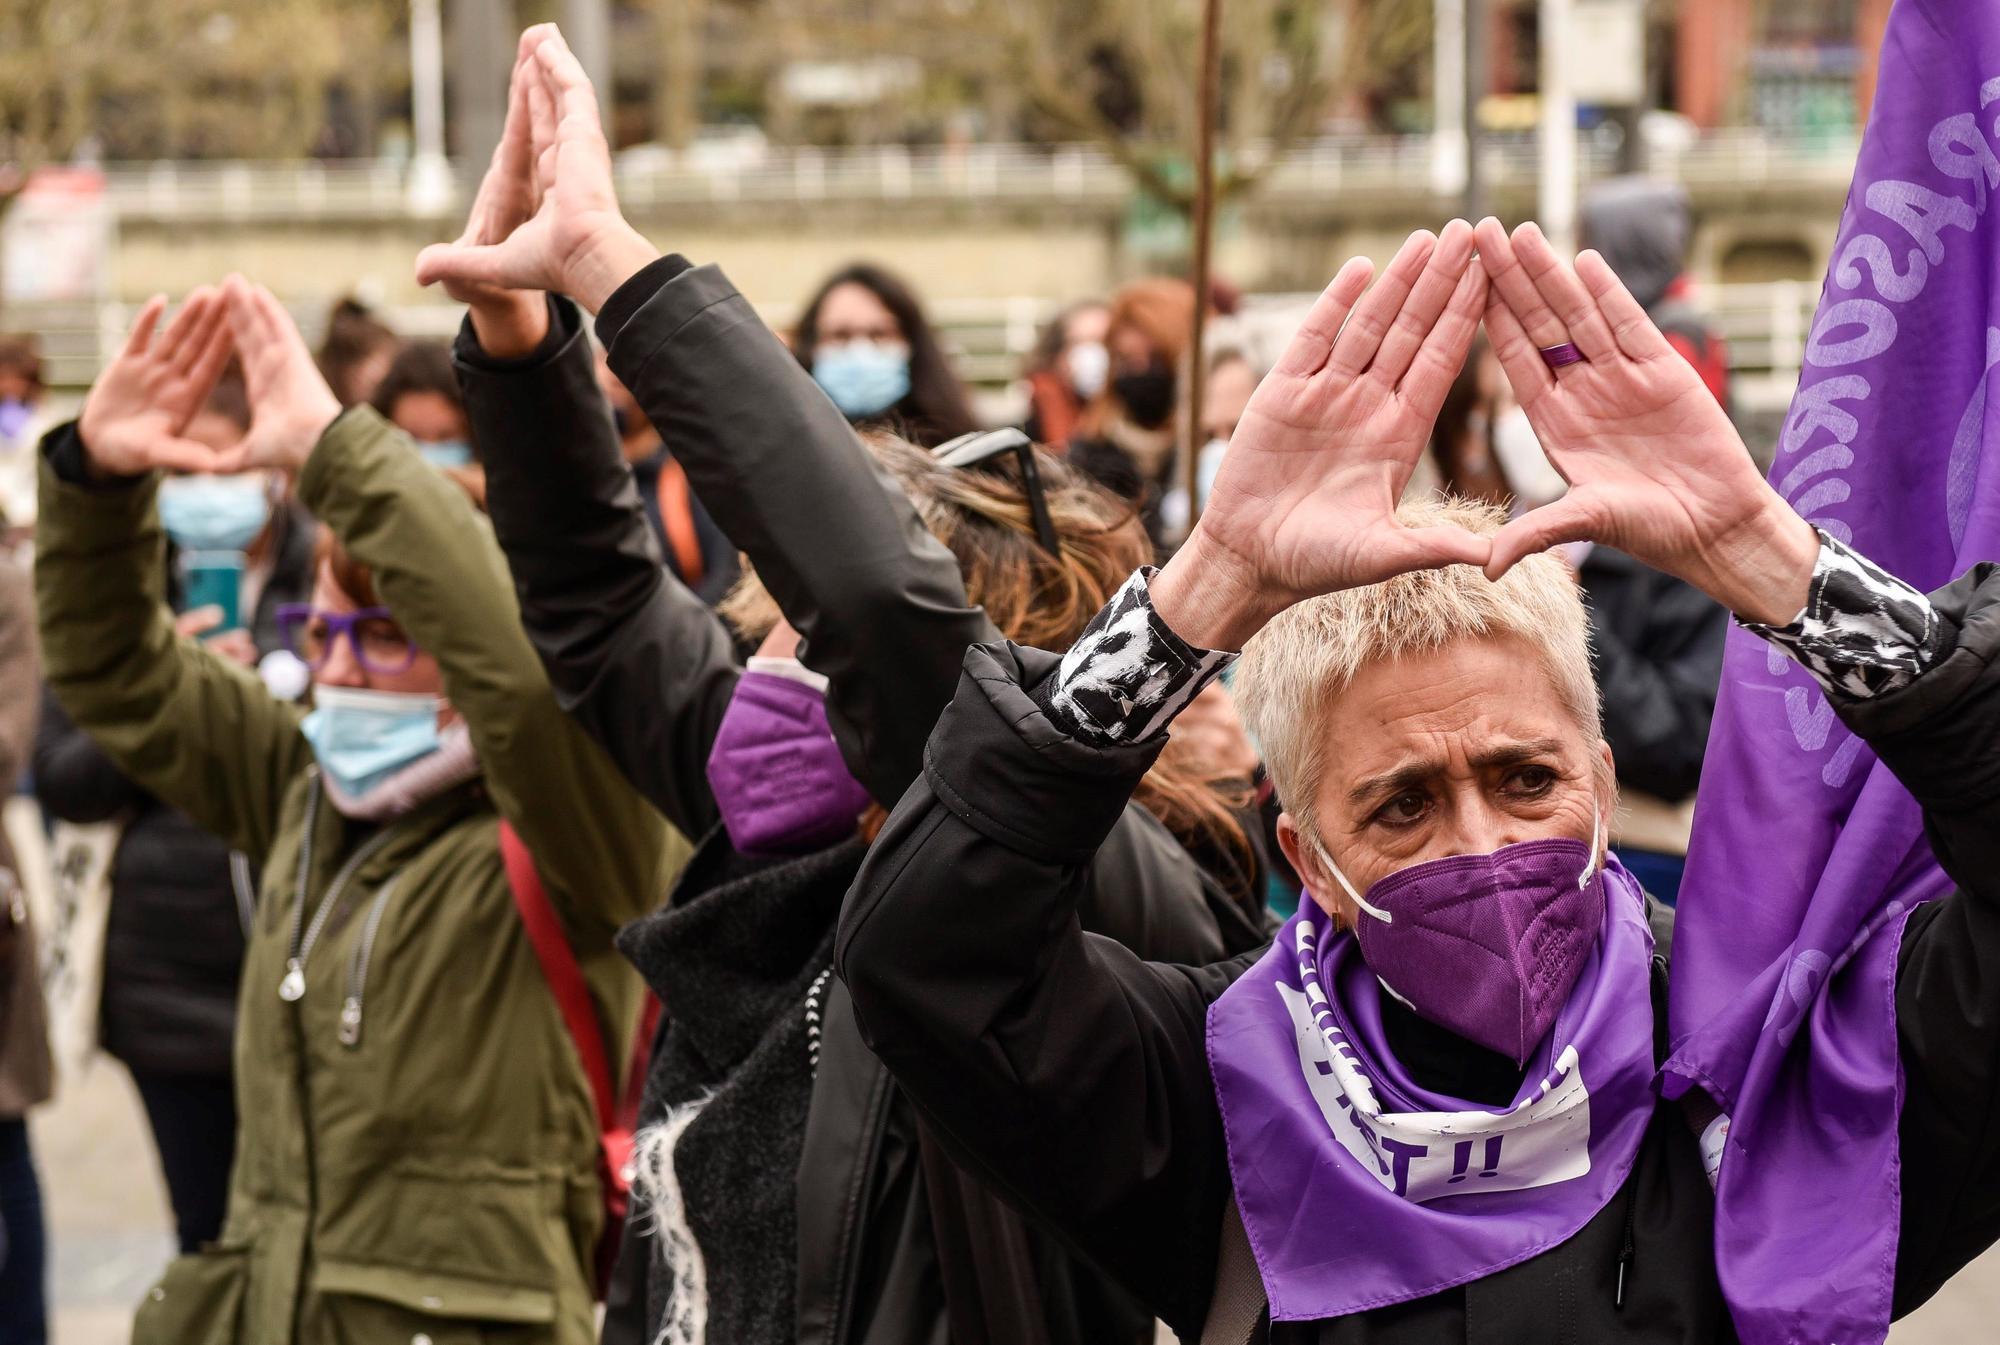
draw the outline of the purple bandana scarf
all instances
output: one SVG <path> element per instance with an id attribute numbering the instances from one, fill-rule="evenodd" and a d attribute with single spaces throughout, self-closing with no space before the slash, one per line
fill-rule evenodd
<path id="1" fill-rule="evenodd" d="M 1603 931 L 1552 1031 L 1530 1059 L 1526 1079 L 1510 1110 L 1498 1113 L 1418 1088 L 1385 1047 L 1378 987 L 1351 934 L 1338 933 L 1310 896 L 1282 929 L 1271 949 L 1210 1007 L 1206 1049 L 1225 1130 L 1234 1192 L 1276 1321 L 1316 1321 L 1416 1299 L 1514 1265 L 1566 1240 L 1598 1213 L 1624 1184 L 1653 1110 L 1654 1048 L 1650 977 L 1652 942 L 1638 885 L 1614 858 L 1605 868 Z"/>
<path id="2" fill-rule="evenodd" d="M 1949 889 L 1922 836 L 1920 811 L 1898 783 L 1838 721 L 1810 676 L 1740 629 L 1731 633 L 1678 917 L 1668 1023 L 1675 1048 L 1662 1084 L 1669 1097 L 1703 1089 L 1730 1118 L 1717 1172 L 1716 1252 L 1721 1285 L 1744 1345 L 1882 1342 L 1887 1331 L 1900 1222 L 1898 1124 L 1901 1096 L 1893 993 L 1898 945 L 1911 909 Z M 1772 480 L 1800 514 L 1920 589 L 1935 589 L 1975 561 L 2000 555 L 2000 411 L 1988 399 L 1989 374 L 2000 361 L 2000 249 L 1988 220 L 2000 169 L 2000 9 L 1988 0 L 1898 0 L 1885 33 L 1877 94 Z"/>

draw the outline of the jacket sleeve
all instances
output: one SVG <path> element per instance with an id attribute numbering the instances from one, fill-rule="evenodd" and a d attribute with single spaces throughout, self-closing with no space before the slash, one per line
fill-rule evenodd
<path id="1" fill-rule="evenodd" d="M 75 458 L 75 427 L 68 424 L 44 441 L 35 582 L 47 682 L 64 709 L 136 784 L 182 810 L 260 867 L 275 831 L 285 788 L 312 760 L 298 725 L 303 711 L 274 699 L 255 675 L 175 635 L 165 600 L 164 540 L 154 504 L 157 483 L 152 477 L 92 486 L 61 478 L 50 463 L 52 453 Z"/>
<path id="2" fill-rule="evenodd" d="M 867 453 L 846 421 L 718 269 L 667 258 L 635 276 L 608 302 L 598 325 L 614 369 L 687 471 L 694 493 L 751 564 L 802 640 L 800 659 L 830 679 L 829 717 L 848 764 L 878 802 L 893 804 L 921 771 L 925 737 L 952 694 L 966 647 L 998 636 L 982 610 L 967 605 L 956 560 L 927 530 L 900 486 Z"/>
<path id="3" fill-rule="evenodd" d="M 662 893 L 667 832 L 659 818 L 618 775 L 607 757 L 562 710 L 522 627 L 504 561 L 488 526 L 459 487 L 424 462 L 407 439 L 368 408 L 345 411 L 324 433 L 299 477 L 300 500 L 334 531 L 353 558 L 371 569 L 382 598 L 415 643 L 438 659 L 446 696 L 468 725 L 494 803 L 522 836 L 579 950 L 602 951 L 619 926 L 650 909 Z"/>
<path id="4" fill-rule="evenodd" d="M 1943 660 L 1905 687 L 1861 701 L 1834 697 L 1834 707 L 1921 804 L 1932 849 L 1958 890 L 1911 915 L 1899 953 L 1895 1008 L 1905 1095 L 1900 1123 L 1902 1225 L 1896 1273 L 1895 1310 L 1899 1315 L 1924 1301 L 1956 1271 L 2000 1236 L 2000 567 L 1983 566 L 1932 598 L 1934 606 L 1959 627 L 1955 646 Z"/>
<path id="5" fill-rule="evenodd" d="M 836 958 L 866 1040 L 963 1160 L 1048 1221 L 1184 1335 L 1198 1330 L 1208 1296 L 1228 1174 L 1204 1047 L 1206 1006 L 1230 976 L 1231 963 L 1197 970 L 1145 961 L 1118 942 L 1083 931 L 1078 914 L 1092 887 L 1129 875 L 1092 869 L 1129 843 L 1128 797 L 1157 754 L 1158 744 L 1097 749 L 1061 735 L 1021 688 L 1053 667 L 1053 659 L 1005 645 L 970 650 L 959 689 L 932 736 L 924 773 L 896 809 L 871 850 L 843 911 Z"/>
<path id="6" fill-rule="evenodd" d="M 739 674 L 730 637 L 718 618 L 665 569 L 596 379 L 593 354 L 573 304 L 552 299 L 550 341 L 525 361 L 499 362 L 480 351 L 468 321 L 454 351 L 472 432 L 486 466 L 489 510 L 513 580 L 524 627 L 563 709 L 603 748 L 627 780 L 685 835 L 700 836 L 718 819 L 706 776 L 706 759 Z"/>
<path id="7" fill-rule="evenodd" d="M 1664 576 L 1649 576 L 1666 582 L 1625 586 L 1622 593 L 1591 587 L 1587 571 L 1591 640 L 1601 697 L 1605 733 L 1623 782 L 1673 804 L 1692 796 L 1698 784 L 1715 707 L 1728 626 L 1728 613 L 1692 586 Z M 1601 609 L 1600 602 L 1620 597 L 1644 603 L 1646 611 L 1635 621 L 1625 621 Z"/>
<path id="8" fill-rule="evenodd" d="M 39 703 L 40 669 L 32 582 L 26 573 L 10 562 L 0 562 L 0 685 L 7 693 L 0 697 L 0 785 L 9 793 L 24 769 L 28 767 L 36 738 Z"/>
<path id="9" fill-rule="evenodd" d="M 52 693 L 45 690 L 33 756 L 33 770 L 36 796 L 46 813 L 58 820 L 77 823 L 101 822 L 146 802 L 148 795 L 120 771 L 115 763 L 69 717 Z"/>

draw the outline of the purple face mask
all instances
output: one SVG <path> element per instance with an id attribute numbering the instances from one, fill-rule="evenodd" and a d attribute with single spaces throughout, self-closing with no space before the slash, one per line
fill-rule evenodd
<path id="1" fill-rule="evenodd" d="M 1319 855 L 1361 910 L 1355 932 L 1363 960 L 1388 990 L 1423 1017 L 1522 1065 L 1551 1029 L 1599 935 L 1605 902 L 1596 844 L 1555 837 L 1519 843 L 1488 854 L 1451 856 L 1407 867 L 1372 884 L 1365 897 L 1356 892 L 1321 848 Z"/>
<path id="2" fill-rule="evenodd" d="M 870 796 L 848 770 L 829 729 L 823 691 L 791 677 L 754 670 L 742 675 L 723 717 L 707 765 L 707 775 L 726 830 L 735 849 L 747 855 L 794 855 L 812 853 L 853 835 L 859 815 L 870 803 Z"/>

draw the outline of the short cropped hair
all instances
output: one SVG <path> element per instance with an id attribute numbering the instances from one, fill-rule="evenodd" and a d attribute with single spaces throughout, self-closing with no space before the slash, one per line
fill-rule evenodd
<path id="1" fill-rule="evenodd" d="M 1587 614 L 1577 583 L 1560 557 L 1546 553 L 1525 558 L 1495 584 L 1467 564 L 1409 573 L 1378 584 L 1310 599 L 1285 611 L 1246 645 L 1234 687 L 1241 712 L 1259 743 L 1278 796 L 1307 837 L 1318 837 L 1314 813 L 1331 746 L 1321 728 L 1329 709 L 1363 667 L 1381 660 L 1440 650 L 1458 641 L 1491 636 L 1515 636 L 1538 652 L 1557 693 L 1589 743 L 1602 739 L 1598 692 L 1591 664 Z M 1497 506 L 1456 498 L 1434 497 L 1405 503 L 1397 510 L 1398 521 L 1413 528 L 1453 523 L 1477 534 L 1493 534 L 1506 522 L 1506 513 Z"/>

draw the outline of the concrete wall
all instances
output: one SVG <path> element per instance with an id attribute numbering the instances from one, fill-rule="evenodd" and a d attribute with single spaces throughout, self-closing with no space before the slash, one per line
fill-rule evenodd
<path id="1" fill-rule="evenodd" d="M 824 274 L 857 257 L 880 261 L 908 275 L 932 301 L 999 299 L 1020 296 L 1067 298 L 1107 291 L 1146 266 L 1126 246 L 1124 211 L 1113 206 L 1030 202 L 995 208 L 894 204 L 752 209 L 745 205 L 661 210 L 634 219 L 660 246 L 723 265 L 756 303 L 782 308 L 801 302 Z M 128 218 L 121 223 L 115 270 L 116 298 L 135 302 L 156 291 L 178 293 L 235 269 L 256 276 L 291 301 L 330 298 L 358 287 L 392 306 L 424 302 L 410 271 L 418 249 L 455 233 L 457 223 L 416 219 L 243 221 Z M 1218 273 L 1253 291 L 1317 289 L 1350 254 L 1387 257 L 1410 228 L 1440 224 L 1450 209 L 1415 193 L 1394 198 L 1254 201 L 1230 213 L 1218 241 Z M 1743 244 L 1778 243 L 1805 260 L 1797 276 L 1734 277 L 1815 279 L 1823 272 L 1838 220 L 1844 181 L 1834 185 L 1773 190 L 1739 186 L 1695 196 L 1699 224 L 1691 259 L 1698 278 L 1719 280 L 1732 250 Z M 1533 202 L 1503 197 L 1493 203 L 1504 219 L 1526 218 Z"/>

